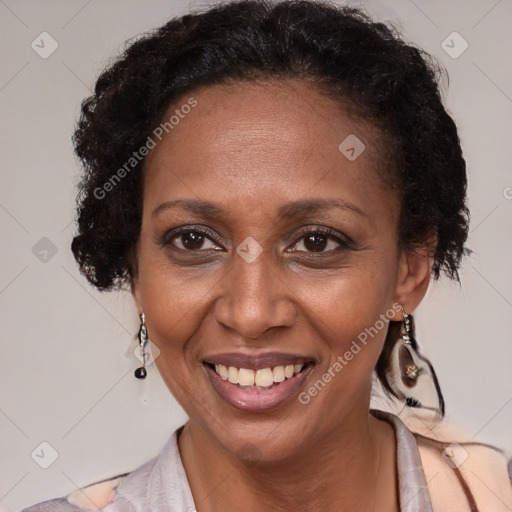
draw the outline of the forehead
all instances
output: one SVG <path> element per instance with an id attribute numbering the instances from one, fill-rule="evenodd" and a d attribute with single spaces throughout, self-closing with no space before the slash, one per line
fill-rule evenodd
<path id="1" fill-rule="evenodd" d="M 224 84 L 201 88 L 175 102 L 164 117 L 164 121 L 174 114 L 181 114 L 177 123 L 166 133 L 147 158 L 145 169 L 145 209 L 158 203 L 180 198 L 210 199 L 255 208 L 265 204 L 267 213 L 275 205 L 289 200 L 333 196 L 354 204 L 366 197 L 378 198 L 386 184 L 379 177 L 379 131 L 363 119 L 347 113 L 343 106 L 307 83 L 295 80 L 287 80 L 278 82 Z M 192 98 L 198 104 L 192 109 L 180 110 L 181 106 L 189 103 Z"/>

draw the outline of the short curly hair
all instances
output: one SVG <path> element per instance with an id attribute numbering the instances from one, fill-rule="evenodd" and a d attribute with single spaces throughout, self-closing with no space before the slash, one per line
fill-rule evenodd
<path id="1" fill-rule="evenodd" d="M 380 128 L 388 144 L 392 149 L 393 181 L 400 193 L 401 205 L 397 238 L 401 246 L 413 249 L 436 237 L 432 275 L 437 280 L 442 269 L 452 279 L 459 280 L 458 270 L 468 232 L 469 212 L 466 206 L 467 176 L 456 126 L 442 103 L 439 85 L 446 73 L 428 54 L 404 41 L 392 27 L 374 21 L 360 9 L 336 6 L 325 1 L 287 0 L 275 3 L 264 0 L 243 0 L 219 4 L 203 11 L 176 18 L 130 43 L 119 58 L 102 72 L 96 83 L 93 95 L 84 100 L 73 139 L 76 154 L 83 164 L 84 172 L 77 201 L 78 231 L 72 242 L 72 250 L 82 272 L 90 282 L 100 290 L 120 288 L 133 278 L 130 254 L 138 239 L 141 225 L 144 158 L 106 193 L 98 193 L 145 142 L 173 102 L 198 87 L 229 82 L 299 78 L 322 86 L 332 98 L 355 108 L 359 115 Z"/>

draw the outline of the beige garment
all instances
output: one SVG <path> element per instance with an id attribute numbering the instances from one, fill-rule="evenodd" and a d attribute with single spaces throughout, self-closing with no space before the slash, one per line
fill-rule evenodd
<path id="1" fill-rule="evenodd" d="M 474 499 L 478 512 L 499 512 L 512 511 L 512 477 L 509 473 L 507 465 L 510 455 L 498 449 L 478 443 L 461 428 L 445 420 L 438 422 L 422 420 L 418 414 L 410 414 L 406 416 L 400 415 L 401 419 L 415 435 L 430 496 L 433 512 L 473 512 L 463 487 L 465 482 Z M 457 470 L 464 481 L 462 483 L 457 476 Z"/>

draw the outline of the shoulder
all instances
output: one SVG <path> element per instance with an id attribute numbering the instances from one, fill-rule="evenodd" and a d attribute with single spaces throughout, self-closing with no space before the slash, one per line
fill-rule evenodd
<path id="1" fill-rule="evenodd" d="M 475 442 L 459 428 L 441 421 L 432 428 L 420 427 L 416 425 L 410 429 L 415 436 L 434 511 L 441 510 L 463 511 L 472 509 L 470 503 L 474 502 L 479 510 L 508 511 L 512 508 L 512 485 L 509 470 L 511 463 L 503 451 L 490 445 Z"/>
<path id="2" fill-rule="evenodd" d="M 68 502 L 67 498 L 58 498 L 39 503 L 24 509 L 20 512 L 73 512 L 81 510 Z"/>
<path id="3" fill-rule="evenodd" d="M 79 489 L 67 496 L 43 502 L 24 509 L 20 512 L 88 512 L 92 511 L 127 512 L 130 505 L 136 502 L 143 505 L 141 510 L 150 510 L 145 505 L 150 481 L 158 461 L 163 461 L 178 463 L 179 453 L 176 442 L 177 434 L 182 427 L 175 431 L 159 454 L 131 471 L 87 486 Z M 156 474 L 157 479 L 161 475 L 157 469 Z"/>
<path id="4" fill-rule="evenodd" d="M 46 501 L 24 509 L 20 512 L 73 512 L 98 510 L 100 508 L 112 503 L 115 497 L 116 489 L 120 483 L 127 475 L 125 474 L 103 481 L 89 485 L 74 492 L 65 497 Z"/>

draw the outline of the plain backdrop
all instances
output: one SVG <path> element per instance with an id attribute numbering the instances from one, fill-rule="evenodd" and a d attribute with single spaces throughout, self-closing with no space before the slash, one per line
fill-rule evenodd
<path id="1" fill-rule="evenodd" d="M 173 430 L 187 418 L 167 391 L 153 366 L 146 381 L 137 381 L 132 374 L 138 363 L 133 354 L 138 319 L 130 296 L 117 293 L 98 293 L 80 276 L 69 249 L 74 229 L 74 202 L 79 171 L 69 142 L 82 98 L 89 95 L 100 70 L 119 52 L 126 40 L 165 22 L 170 17 L 207 4 L 175 0 L 45 0 L 0 0 L 2 66 L 0 72 L 1 146 L 0 218 L 1 230 L 0 303 L 1 324 L 0 381 L 0 511 L 13 511 L 37 501 L 63 495 L 85 485 L 130 470 L 157 454 Z M 449 71 L 450 85 L 445 95 L 446 105 L 457 121 L 468 165 L 471 232 L 468 245 L 475 253 L 464 261 L 461 287 L 445 279 L 431 287 L 416 315 L 419 342 L 435 365 L 447 402 L 448 418 L 463 426 L 473 437 L 512 451 L 512 381 L 511 377 L 512 283 L 511 266 L 512 162 L 512 86 L 510 62 L 512 5 L 508 0 L 454 0 L 450 1 L 388 0 L 358 3 L 380 20 L 392 22 L 411 41 L 435 55 Z M 54 44 L 59 46 L 47 59 L 40 56 Z"/>

